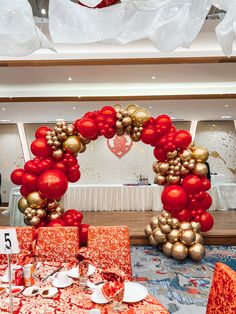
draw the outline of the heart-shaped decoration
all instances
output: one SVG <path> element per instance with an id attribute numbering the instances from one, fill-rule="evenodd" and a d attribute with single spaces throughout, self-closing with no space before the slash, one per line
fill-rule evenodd
<path id="1" fill-rule="evenodd" d="M 80 4 L 86 6 L 90 8 L 100 8 L 109 6 L 113 4 L 119 0 L 80 0 L 79 3 Z"/>
<path id="2" fill-rule="evenodd" d="M 109 139 L 107 139 L 107 143 L 109 148 L 116 156 L 120 158 L 122 157 L 131 149 L 133 142 L 130 136 L 126 135 L 118 136 L 116 134 L 113 138 Z"/>

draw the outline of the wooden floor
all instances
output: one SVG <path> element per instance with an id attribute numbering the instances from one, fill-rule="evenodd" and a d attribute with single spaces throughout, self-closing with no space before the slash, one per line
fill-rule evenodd
<path id="1" fill-rule="evenodd" d="M 131 244 L 136 245 L 144 245 L 149 243 L 144 233 L 144 228 L 149 222 L 151 217 L 159 213 L 158 212 L 148 211 L 143 212 L 137 211 L 121 211 L 123 212 L 115 211 L 104 212 L 83 212 L 84 217 L 83 222 L 93 225 L 127 225 L 129 228 Z M 204 236 L 205 244 L 220 245 L 236 245 L 236 211 L 221 211 L 217 212 L 213 212 L 212 214 L 215 220 L 215 224 L 212 230 L 203 234 Z M 0 225 L 8 225 L 8 217 L 2 215 L 0 210 Z"/>

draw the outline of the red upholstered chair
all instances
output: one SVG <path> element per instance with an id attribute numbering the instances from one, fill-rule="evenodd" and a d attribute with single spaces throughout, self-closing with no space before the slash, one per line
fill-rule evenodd
<path id="1" fill-rule="evenodd" d="M 214 271 L 214 274 L 212 283 L 209 296 L 207 307 L 207 314 L 236 314 L 236 272 L 226 265 L 221 263 L 216 263 Z"/>
<path id="2" fill-rule="evenodd" d="M 33 227 L 7 227 L 1 226 L 0 228 L 2 229 L 6 229 L 10 228 L 10 229 L 14 228 L 16 229 L 17 237 L 19 245 L 20 250 L 20 254 L 25 253 L 32 252 L 32 256 L 33 255 L 35 240 L 35 228 Z M 0 254 L 0 264 L 4 264 L 7 263 L 7 259 L 6 255 L 4 255 Z M 12 254 L 11 258 L 11 262 L 14 263 L 16 262 L 18 254 Z"/>
<path id="3" fill-rule="evenodd" d="M 39 260 L 42 261 L 68 262 L 72 261 L 75 257 L 75 253 L 79 250 L 79 227 L 41 227 L 38 231 L 38 236 L 36 254 Z"/>
<path id="4" fill-rule="evenodd" d="M 126 275 L 128 280 L 132 280 L 132 272 L 130 250 L 129 232 L 127 226 L 90 226 L 88 232 L 88 247 L 90 252 L 90 256 L 94 263 L 100 268 L 107 268 L 116 267 L 123 271 Z"/>

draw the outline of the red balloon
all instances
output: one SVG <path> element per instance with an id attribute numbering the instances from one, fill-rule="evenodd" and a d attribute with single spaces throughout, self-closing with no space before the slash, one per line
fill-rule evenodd
<path id="1" fill-rule="evenodd" d="M 201 227 L 201 231 L 204 232 L 208 231 L 212 228 L 214 224 L 214 220 L 212 216 L 212 215 L 207 212 L 205 212 L 205 213 L 201 215 L 200 219 L 199 223 L 200 221 Z"/>
<path id="2" fill-rule="evenodd" d="M 114 137 L 115 133 L 115 130 L 111 128 L 110 127 L 107 131 L 106 129 L 104 136 L 109 139 Z"/>
<path id="3" fill-rule="evenodd" d="M 104 115 L 106 117 L 111 117 L 115 118 L 116 116 L 116 112 L 114 108 L 110 106 L 107 106 L 103 107 L 100 111 L 100 113 Z"/>
<path id="4" fill-rule="evenodd" d="M 52 152 L 51 148 L 47 143 L 45 139 L 41 138 L 38 138 L 32 142 L 31 146 L 31 150 L 34 155 L 38 157 L 48 157 L 51 153 Z"/>
<path id="5" fill-rule="evenodd" d="M 19 185 L 23 184 L 22 183 L 22 179 L 25 172 L 24 169 L 15 169 L 11 174 L 11 180 L 14 184 Z"/>
<path id="6" fill-rule="evenodd" d="M 65 221 L 63 219 L 59 218 L 58 218 L 56 219 L 55 219 L 49 222 L 48 227 L 62 227 L 66 226 Z"/>
<path id="7" fill-rule="evenodd" d="M 188 198 L 186 191 L 180 186 L 176 185 L 173 185 L 165 187 L 162 193 L 161 198 L 163 205 L 168 208 L 172 211 L 178 211 L 185 208 L 187 204 Z"/>
<path id="8" fill-rule="evenodd" d="M 156 119 L 156 124 L 165 125 L 171 127 L 172 123 L 172 122 L 171 118 L 167 115 L 159 115 Z"/>
<path id="9" fill-rule="evenodd" d="M 20 191 L 21 195 L 25 197 L 27 197 L 29 193 L 31 193 L 34 189 L 35 188 L 32 189 L 24 187 L 26 186 L 21 186 Z"/>
<path id="10" fill-rule="evenodd" d="M 178 221 L 188 221 L 190 219 L 191 215 L 190 211 L 186 209 L 181 210 L 180 212 L 176 212 L 172 215 L 176 218 L 180 220 Z"/>
<path id="11" fill-rule="evenodd" d="M 67 172 L 67 168 L 62 162 L 58 161 L 59 162 L 55 162 L 54 167 L 54 169 L 60 170 L 61 172 L 66 173 Z"/>
<path id="12" fill-rule="evenodd" d="M 182 183 L 182 187 L 190 194 L 196 194 L 203 190 L 202 181 L 198 176 L 194 175 L 188 175 L 183 179 Z"/>
<path id="13" fill-rule="evenodd" d="M 212 204 L 212 199 L 210 195 L 211 194 L 206 193 L 208 192 L 202 192 L 204 193 L 204 197 L 203 200 L 202 200 L 199 202 L 200 206 L 198 207 L 200 207 L 204 210 L 206 210 L 210 208 Z"/>
<path id="14" fill-rule="evenodd" d="M 156 136 L 156 132 L 154 127 L 150 125 L 149 126 L 143 129 L 141 136 L 141 140 L 146 144 L 152 144 L 154 141 Z"/>
<path id="15" fill-rule="evenodd" d="M 192 138 L 191 134 L 188 131 L 184 130 L 179 130 L 175 132 L 175 143 L 176 147 L 180 149 L 184 149 L 188 147 L 191 144 Z"/>
<path id="16" fill-rule="evenodd" d="M 68 181 L 74 183 L 72 182 L 76 182 L 80 179 L 81 175 L 80 171 L 78 170 L 76 171 L 71 172 L 69 171 L 67 175 Z"/>
<path id="17" fill-rule="evenodd" d="M 63 215 L 63 219 L 65 219 L 69 217 L 69 216 L 73 216 L 73 218 L 77 220 L 80 224 L 81 223 L 83 219 L 83 215 L 82 212 L 79 211 L 75 209 L 70 209 L 66 211 Z"/>
<path id="18" fill-rule="evenodd" d="M 37 187 L 38 180 L 38 176 L 37 176 L 34 174 L 29 173 L 25 173 L 22 178 L 22 184 L 25 188 L 30 189 L 36 189 Z"/>
<path id="19" fill-rule="evenodd" d="M 97 125 L 96 124 L 95 120 L 94 120 L 90 118 L 83 118 L 79 120 L 77 124 L 77 120 L 75 123 L 75 125 L 79 133 L 84 137 L 91 139 L 95 137 L 98 133 Z"/>
<path id="20" fill-rule="evenodd" d="M 84 245 L 87 244 L 88 236 L 88 231 L 89 225 L 87 224 L 81 224 L 79 228 L 79 235 L 80 241 L 80 245 Z"/>
<path id="21" fill-rule="evenodd" d="M 36 138 L 44 138 L 44 140 L 46 136 L 48 131 L 52 131 L 52 129 L 46 126 L 41 126 L 43 127 L 40 127 L 36 130 L 35 135 Z"/>
<path id="22" fill-rule="evenodd" d="M 205 192 L 206 191 L 209 190 L 211 187 L 211 183 L 206 177 L 202 177 L 201 179 L 203 188 Z"/>
<path id="23" fill-rule="evenodd" d="M 155 147 L 154 151 L 154 155 L 156 159 L 163 162 L 167 160 L 167 154 L 164 149 L 163 149 L 156 147 Z"/>
<path id="24" fill-rule="evenodd" d="M 68 187 L 68 182 L 67 178 L 64 173 L 58 170 L 47 170 L 39 177 L 38 182 L 38 187 L 39 191 L 45 198 L 52 199 L 56 199 L 61 197 L 66 191 Z"/>

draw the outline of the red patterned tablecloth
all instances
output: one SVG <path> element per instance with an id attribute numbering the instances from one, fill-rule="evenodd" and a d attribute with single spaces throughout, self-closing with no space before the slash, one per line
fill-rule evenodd
<path id="1" fill-rule="evenodd" d="M 92 293 L 88 290 L 83 290 L 76 281 L 69 288 L 59 289 L 58 295 L 51 299 L 44 298 L 39 295 L 34 297 L 25 297 L 21 294 L 14 297 L 14 314 L 58 314 L 62 313 L 69 314 L 88 314 L 90 309 L 99 308 L 102 314 L 110 314 L 109 305 L 100 305 L 93 303 L 90 299 Z M 143 301 L 131 304 L 127 304 L 127 309 L 122 314 L 167 314 L 169 313 L 153 296 L 149 295 Z M 40 283 L 40 279 L 62 265 L 58 263 L 44 263 L 37 271 L 37 279 L 39 287 L 51 286 L 50 281 L 46 281 L 46 283 Z M 8 296 L 4 293 L 0 295 L 0 313 L 9 313 Z M 2 265 L 0 267 L 0 276 L 2 276 L 6 270 L 6 266 Z M 68 268 L 68 264 L 62 264 L 65 268 Z"/>

